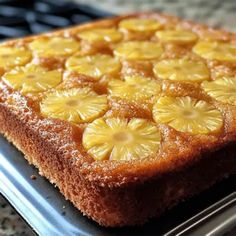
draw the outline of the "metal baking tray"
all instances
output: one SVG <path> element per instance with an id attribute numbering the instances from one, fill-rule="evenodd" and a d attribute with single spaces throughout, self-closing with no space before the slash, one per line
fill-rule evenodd
<path id="1" fill-rule="evenodd" d="M 96 236 L 151 236 L 164 235 L 168 236 L 179 235 L 200 235 L 217 236 L 219 235 L 236 236 L 236 176 L 234 175 L 216 185 L 202 193 L 182 203 L 170 210 L 160 217 L 152 220 L 143 226 L 118 228 L 113 229 L 101 227 L 96 223 L 84 216 L 68 201 L 66 201 L 57 188 L 52 185 L 43 177 L 39 176 L 37 169 L 27 163 L 22 154 L 11 144 L 6 139 L 0 135 L 0 192 L 10 203 L 30 226 L 36 234 L 46 236 L 56 236 L 65 235 L 70 236 L 74 235 L 85 236 L 91 235 Z M 31 179 L 32 174 L 36 176 L 35 180 Z"/>

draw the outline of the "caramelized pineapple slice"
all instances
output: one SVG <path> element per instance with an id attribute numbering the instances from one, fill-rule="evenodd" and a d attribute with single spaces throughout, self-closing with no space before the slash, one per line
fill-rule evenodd
<path id="1" fill-rule="evenodd" d="M 56 91 L 47 95 L 45 99 L 41 102 L 40 106 L 41 112 L 45 117 L 56 118 L 64 120 L 75 123 L 80 123 L 89 122 L 100 116 L 104 114 L 108 107 L 107 99 L 105 95 L 98 95 L 88 87 L 83 88 L 75 88 L 67 90 L 60 91 Z"/>
<path id="2" fill-rule="evenodd" d="M 69 70 L 73 71 L 92 77 L 96 80 L 97 80 L 102 76 L 106 74 L 112 75 L 120 71 L 121 66 L 120 62 L 116 59 L 108 55 L 98 54 L 95 55 L 81 57 L 83 56 L 73 56 L 68 59 L 66 63 L 66 66 Z"/>
<path id="3" fill-rule="evenodd" d="M 164 79 L 174 80 L 177 81 L 181 81 L 198 82 L 204 80 L 209 79 L 209 71 L 207 67 L 203 62 L 191 61 L 184 59 L 172 59 L 168 60 L 163 60 L 157 63 L 154 67 L 154 72 L 157 77 Z"/>
<path id="4" fill-rule="evenodd" d="M 9 72 L 4 74 L 2 78 L 3 80 L 6 84 L 14 89 L 19 90 L 23 93 L 35 93 L 45 91 L 51 88 L 55 87 L 61 82 L 62 78 L 62 73 L 57 70 L 48 71 L 41 67 L 34 65 L 28 65 L 30 66 L 22 67 L 18 67 Z"/>
<path id="5" fill-rule="evenodd" d="M 119 24 L 119 28 L 122 29 L 130 31 L 139 32 L 152 32 L 157 30 L 161 28 L 161 24 L 157 21 L 153 19 L 135 18 L 128 18 L 130 19 L 125 19 L 120 22 Z"/>
<path id="6" fill-rule="evenodd" d="M 236 105 L 236 77 L 226 77 L 212 81 L 205 81 L 202 83 L 202 87 L 205 92 L 210 96 L 218 101 L 229 104 Z"/>
<path id="7" fill-rule="evenodd" d="M 195 45 L 193 49 L 193 52 L 202 57 L 206 59 L 212 60 L 216 60 L 230 62 L 236 62 L 236 44 L 219 42 L 215 41 L 209 41 L 203 42 L 205 41 L 201 41 Z"/>
<path id="8" fill-rule="evenodd" d="M 162 47 L 159 43 L 155 42 L 143 41 L 130 41 L 128 42 L 124 42 L 119 44 L 116 48 L 114 52 L 115 55 L 121 58 L 131 60 L 149 60 L 159 58 L 163 51 Z"/>
<path id="9" fill-rule="evenodd" d="M 160 41 L 167 43 L 182 43 L 180 44 L 192 43 L 196 41 L 197 39 L 198 38 L 196 34 L 190 31 L 184 30 L 166 30 L 164 31 L 160 31 L 156 32 L 156 35 Z"/>
<path id="10" fill-rule="evenodd" d="M 96 29 L 92 29 L 81 32 L 77 35 L 82 39 L 91 42 L 100 42 L 102 41 L 114 43 L 120 41 L 122 38 L 122 33 L 121 33 L 114 28 L 94 28 Z"/>
<path id="11" fill-rule="evenodd" d="M 108 118 L 110 119 L 99 118 L 87 126 L 84 132 L 82 141 L 83 145 L 90 155 L 96 160 L 105 160 L 105 159 L 126 161 L 134 159 L 139 159 L 149 157 L 156 154 L 159 149 L 161 137 L 160 138 L 160 133 L 156 126 L 147 120 L 134 118 L 129 121 L 124 118 Z"/>
<path id="12" fill-rule="evenodd" d="M 15 47 L 5 46 L 1 46 L 0 49 L 0 68 L 6 69 L 11 68 L 15 66 L 21 66 L 27 64 L 31 59 L 31 52 L 28 50 L 22 47 Z"/>
<path id="13" fill-rule="evenodd" d="M 111 95 L 112 96 L 117 97 L 128 100 L 129 101 L 136 101 L 143 102 L 152 97 L 153 96 L 157 95 L 160 91 L 161 90 L 160 86 L 156 81 L 149 78 L 145 78 L 140 76 L 135 76 L 131 77 L 125 77 L 125 81 L 119 80 L 111 80 L 108 85 L 108 90 Z"/>
<path id="14" fill-rule="evenodd" d="M 192 134 L 207 134 L 212 132 L 216 132 L 220 130 L 223 124 L 223 120 L 222 115 L 215 107 L 208 103 L 202 100 L 197 100 L 193 98 L 186 96 L 188 97 L 161 97 L 153 107 L 153 116 L 155 121 L 161 123 L 165 123 L 178 131 L 191 133 Z"/>
<path id="15" fill-rule="evenodd" d="M 71 38 L 55 37 L 50 37 L 46 38 L 40 38 L 36 39 L 29 44 L 30 49 L 39 56 L 44 57 L 63 56 L 67 56 L 72 54 L 77 51 L 80 47 L 80 46 L 79 42 Z"/>

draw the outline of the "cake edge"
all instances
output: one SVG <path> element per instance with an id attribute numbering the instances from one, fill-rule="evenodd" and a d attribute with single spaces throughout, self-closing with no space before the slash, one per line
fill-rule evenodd
<path id="1" fill-rule="evenodd" d="M 122 186 L 111 187 L 107 185 L 101 186 L 92 181 L 85 179 L 78 166 L 62 155 L 34 130 L 26 125 L 17 115 L 5 106 L 0 105 L 0 132 L 22 152 L 29 163 L 37 167 L 41 175 L 46 177 L 49 181 L 57 186 L 62 194 L 68 199 L 85 215 L 104 226 L 117 227 L 128 225 L 142 225 L 151 218 L 156 217 L 179 202 L 208 188 L 215 183 L 236 171 L 236 161 L 235 157 L 236 147 L 235 142 L 230 143 L 225 147 L 211 153 L 207 153 L 195 163 L 185 168 L 176 170 L 147 180 L 143 182 Z"/>

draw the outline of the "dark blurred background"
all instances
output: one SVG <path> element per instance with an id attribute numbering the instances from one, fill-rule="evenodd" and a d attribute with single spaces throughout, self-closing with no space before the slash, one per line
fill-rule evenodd
<path id="1" fill-rule="evenodd" d="M 82 23 L 110 15 L 123 14 L 135 11 L 141 11 L 155 10 L 206 23 L 215 27 L 222 27 L 232 31 L 236 31 L 235 17 L 236 5 L 235 0 L 208 0 L 210 1 L 202 0 L 144 0 L 76 0 L 72 1 L 64 0 L 0 0 L 0 40 L 15 37 L 19 37 L 30 34 L 34 34 L 52 30 L 53 29 Z"/>
<path id="2" fill-rule="evenodd" d="M 104 12 L 93 7 L 88 5 L 82 4 L 74 3 L 70 1 L 62 0 L 0 0 L 0 40 L 15 37 L 20 37 L 25 35 L 41 33 L 47 31 L 49 31 L 55 28 L 59 28 L 82 23 L 103 17 L 108 16 L 109 13 Z"/>

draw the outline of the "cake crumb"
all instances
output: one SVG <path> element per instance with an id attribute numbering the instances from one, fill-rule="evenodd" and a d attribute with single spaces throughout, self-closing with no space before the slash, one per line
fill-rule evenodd
<path id="1" fill-rule="evenodd" d="M 33 180 L 36 180 L 37 178 L 37 176 L 36 175 L 32 175 L 29 177 Z"/>

